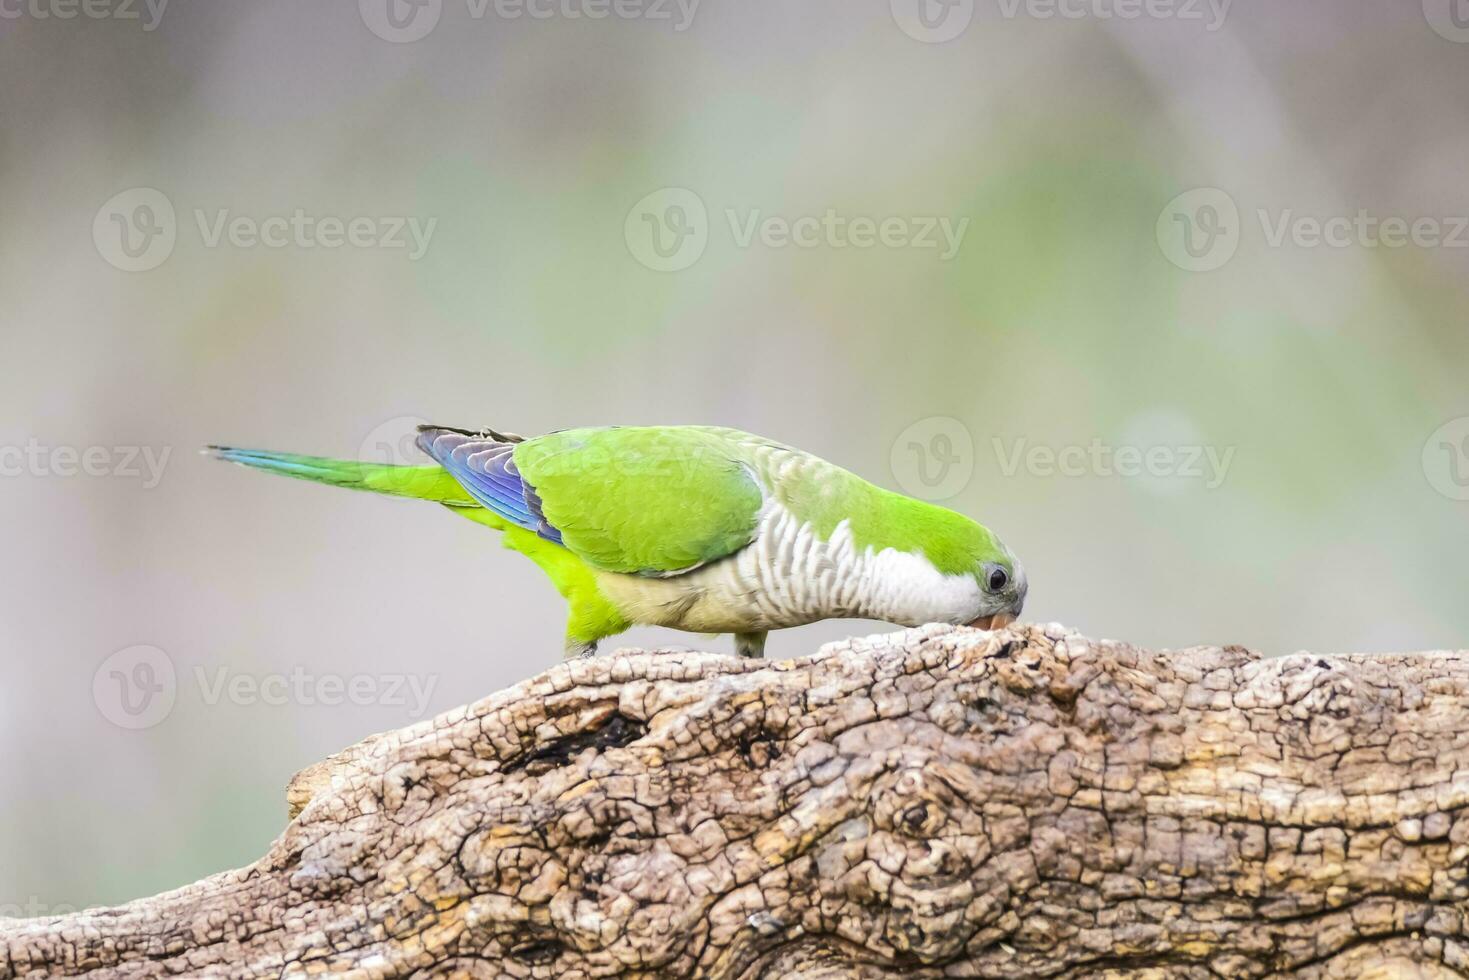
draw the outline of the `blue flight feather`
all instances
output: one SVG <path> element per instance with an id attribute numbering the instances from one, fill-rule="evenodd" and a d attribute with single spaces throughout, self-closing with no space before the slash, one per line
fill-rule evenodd
<path id="1" fill-rule="evenodd" d="M 521 477 L 513 459 L 514 444 L 470 435 L 458 431 L 426 427 L 421 430 L 417 441 L 420 448 L 448 471 L 477 502 L 507 520 L 556 543 L 561 543 L 561 533 L 545 520 L 539 497 Z"/>

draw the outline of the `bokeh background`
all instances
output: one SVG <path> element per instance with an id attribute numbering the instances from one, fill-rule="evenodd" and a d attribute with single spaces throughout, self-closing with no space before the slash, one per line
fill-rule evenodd
<path id="1" fill-rule="evenodd" d="M 294 771 L 361 737 L 488 694 L 558 660 L 563 609 L 538 572 L 485 531 L 431 507 L 254 475 L 195 454 L 210 441 L 386 459 L 402 454 L 417 420 L 531 432 L 582 424 L 704 422 L 741 427 L 802 446 L 888 486 L 939 498 L 995 527 L 1025 560 L 1033 583 L 1027 616 L 1152 645 L 1241 642 L 1272 653 L 1469 646 L 1469 330 L 1469 184 L 1469 11 L 1461 1 L 1241 0 L 1224 9 L 1184 0 L 1142 16 L 1125 0 L 1065 0 L 1066 17 L 1042 0 L 704 0 L 700 3 L 557 0 L 544 18 L 467 0 L 206 3 L 73 7 L 64 0 L 28 0 L 0 9 L 0 657 L 0 913 L 40 914 L 149 894 L 256 858 L 284 823 L 283 785 Z M 1313 245 L 1309 220 L 1427 220 L 1416 242 L 1390 248 L 1357 231 Z M 886 244 L 824 231 L 782 247 L 779 222 L 826 216 L 896 221 Z M 836 622 L 773 636 L 771 655 L 794 655 L 873 624 Z M 252 242 L 248 229 L 300 212 L 317 230 L 278 248 Z M 956 255 L 906 240 L 934 218 L 968 224 Z M 432 230 L 423 253 L 379 242 L 409 218 Z M 628 635 L 632 644 L 729 643 L 649 630 Z M 352 219 L 366 219 L 358 244 L 324 245 Z M 1154 462 L 1136 476 L 1113 454 L 1128 448 Z M 355 700 L 315 686 L 358 684 Z"/>

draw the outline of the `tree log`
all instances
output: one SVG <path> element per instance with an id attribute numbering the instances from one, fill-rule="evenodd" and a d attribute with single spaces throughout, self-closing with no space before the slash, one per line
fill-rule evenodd
<path id="1" fill-rule="evenodd" d="M 808 658 L 768 663 L 703 653 L 635 652 L 562 664 L 513 688 L 423 723 L 370 739 L 296 776 L 288 793 L 295 818 L 258 863 L 117 908 L 44 919 L 0 921 L 0 977 L 302 976 L 338 972 L 361 978 L 517 977 L 910 978 L 963 977 L 1449 977 L 1469 972 L 1469 661 L 1464 653 L 1265 658 L 1233 646 L 1154 653 L 1049 627 L 1019 626 L 991 633 L 937 626 L 830 645 Z"/>

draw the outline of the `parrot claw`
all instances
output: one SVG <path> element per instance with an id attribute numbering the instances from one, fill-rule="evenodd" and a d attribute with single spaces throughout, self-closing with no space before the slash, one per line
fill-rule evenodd
<path id="1" fill-rule="evenodd" d="M 596 656 L 597 650 L 597 645 L 595 641 L 590 643 L 568 642 L 565 648 L 564 655 L 566 659 L 588 659 Z"/>
<path id="2" fill-rule="evenodd" d="M 764 631 L 740 633 L 734 633 L 735 648 L 737 656 L 748 658 L 762 658 L 764 654 L 764 647 L 768 633 Z"/>

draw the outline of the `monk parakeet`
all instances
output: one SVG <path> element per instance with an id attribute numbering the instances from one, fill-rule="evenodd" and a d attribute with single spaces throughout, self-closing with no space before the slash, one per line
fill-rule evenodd
<path id="1" fill-rule="evenodd" d="M 762 656 L 767 631 L 838 617 L 870 618 L 909 626 L 938 622 L 998 629 L 1020 614 L 1027 592 L 1026 574 L 1012 552 L 987 528 L 948 509 L 882 489 L 820 458 L 776 442 L 732 429 L 696 426 L 578 428 L 531 438 L 493 431 L 421 426 L 416 443 L 435 463 L 419 466 L 398 466 L 212 446 L 215 456 L 243 465 L 306 480 L 432 501 L 504 534 L 504 544 L 537 562 L 569 604 L 566 655 L 592 655 L 599 640 L 641 623 L 701 633 L 732 633 L 741 656 Z"/>

